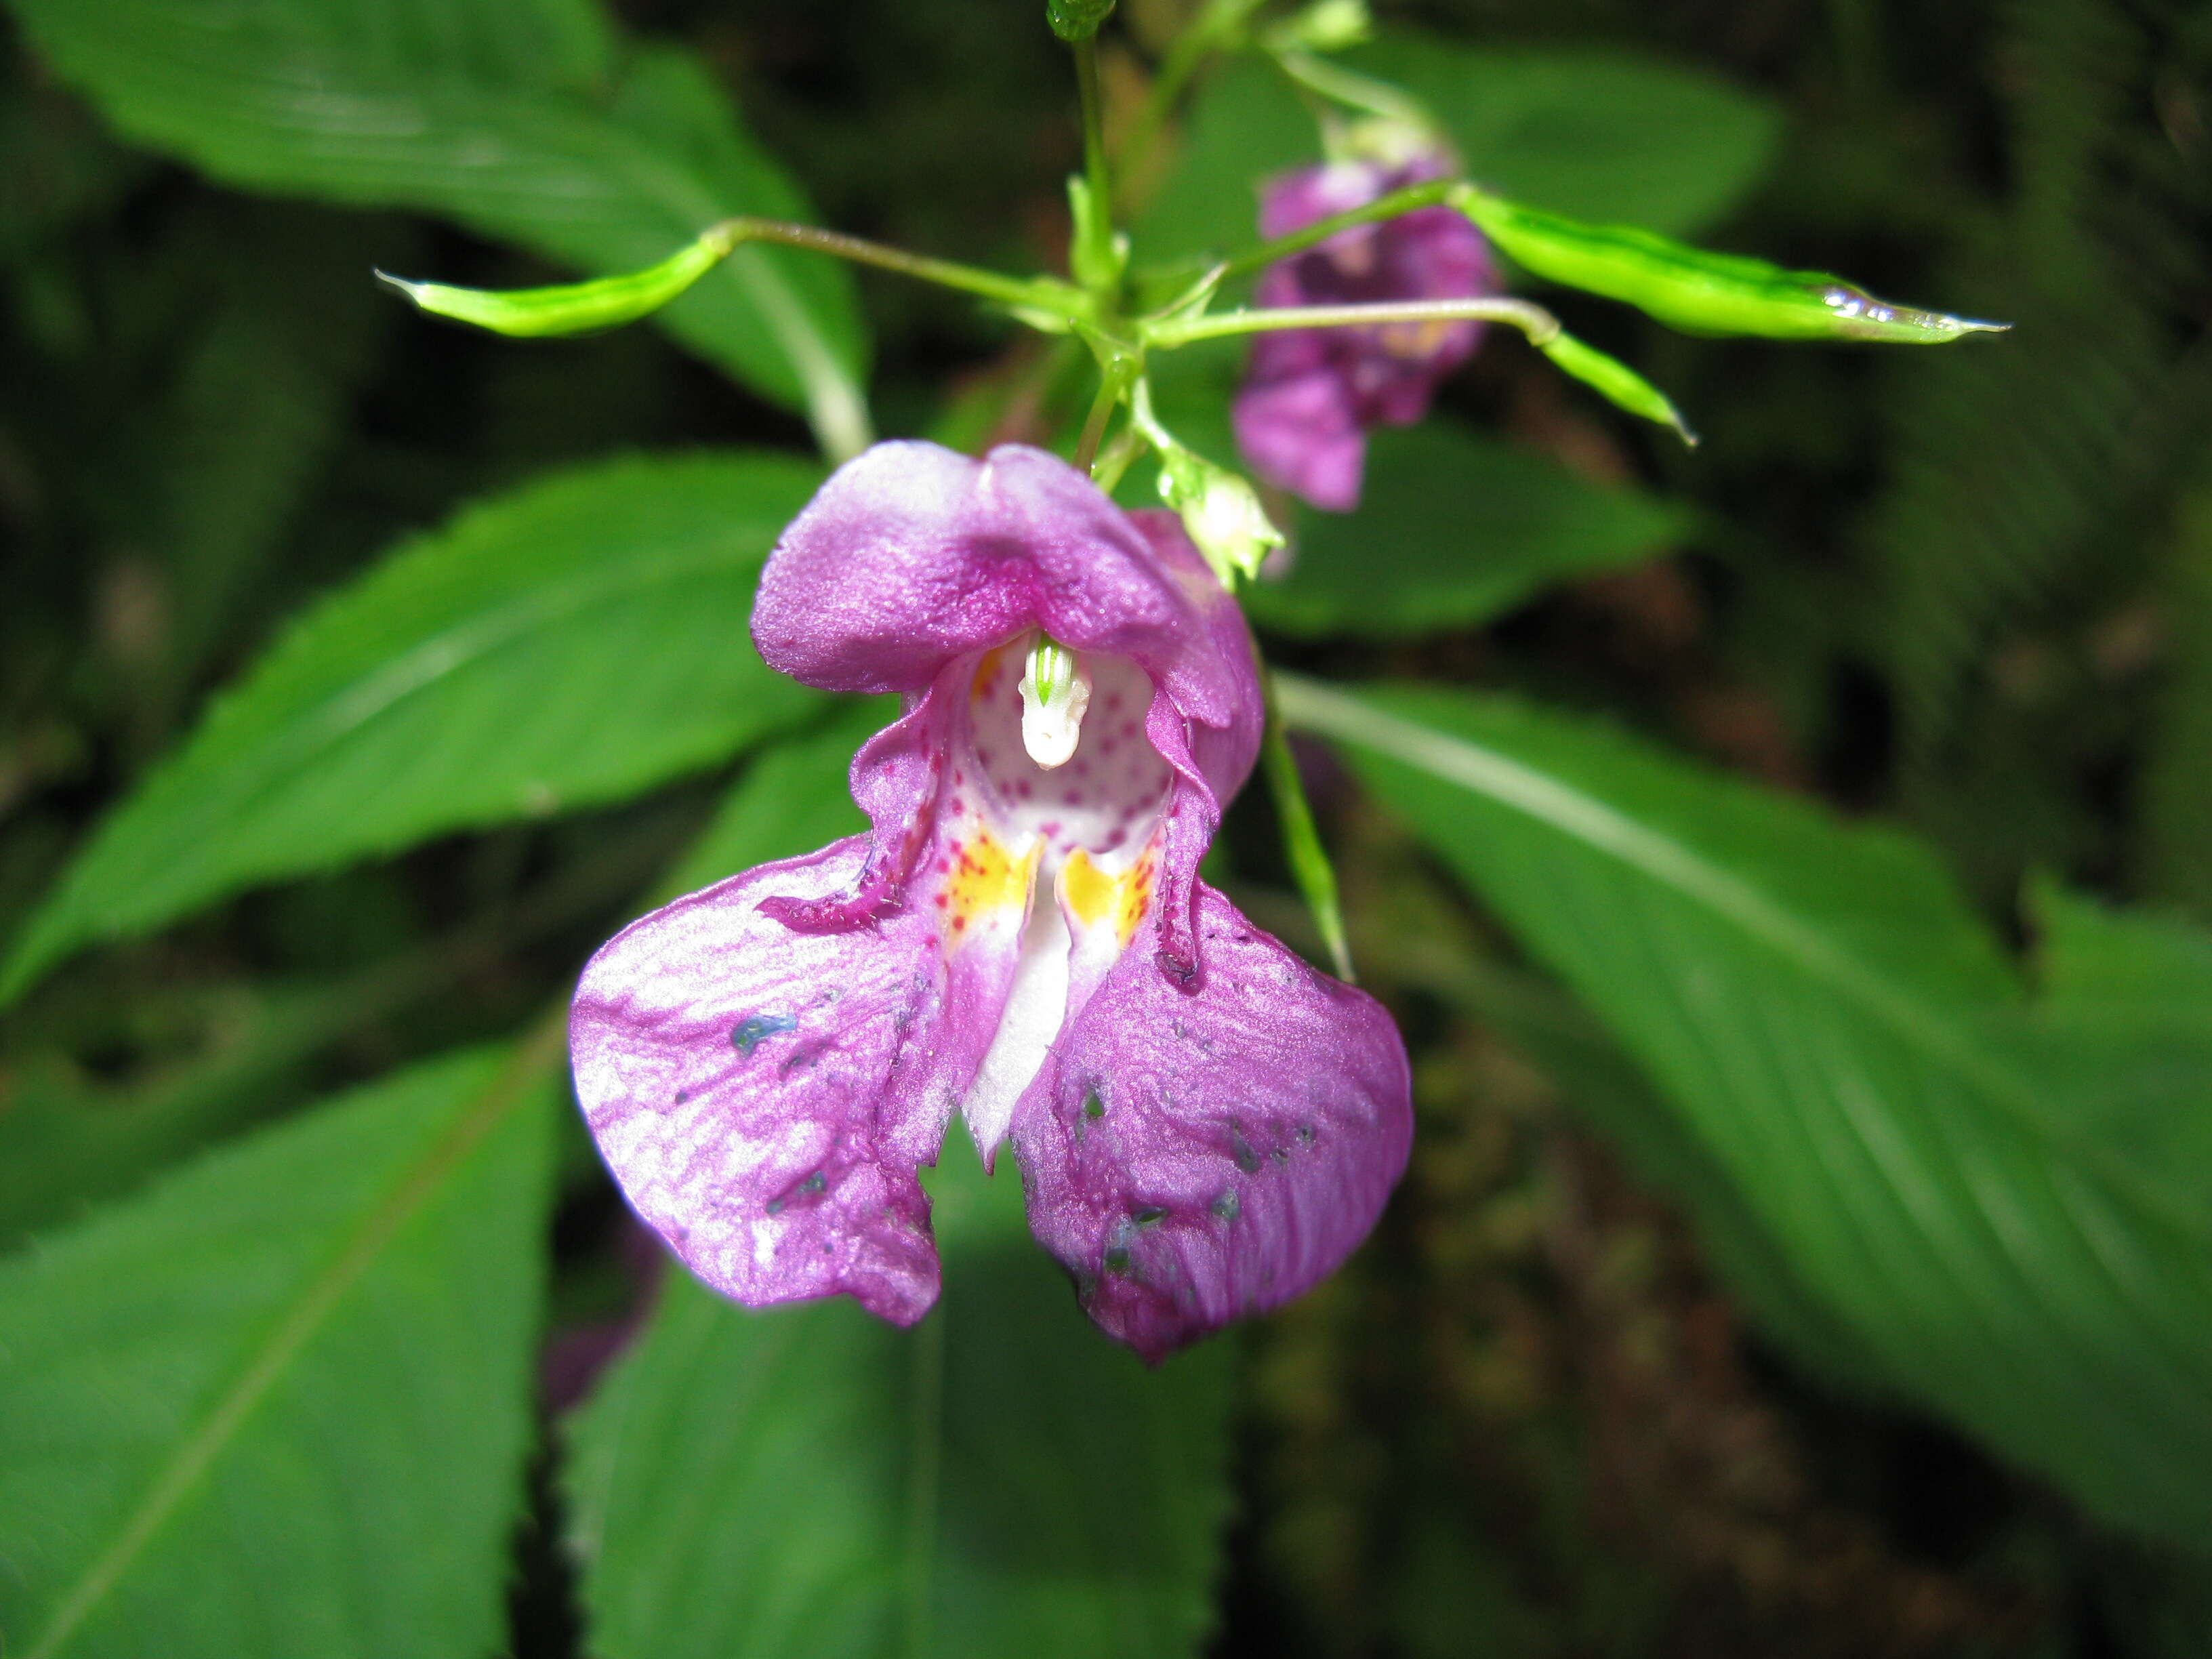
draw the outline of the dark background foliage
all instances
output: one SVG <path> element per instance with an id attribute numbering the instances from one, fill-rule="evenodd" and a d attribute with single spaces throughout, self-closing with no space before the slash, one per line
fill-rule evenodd
<path id="1" fill-rule="evenodd" d="M 1495 337 L 1444 398 L 1448 413 L 1599 483 L 1638 482 L 1675 504 L 1665 557 L 1556 586 L 1494 623 L 1403 639 L 1271 635 L 1279 659 L 1311 671 L 1519 688 L 1613 719 L 1778 789 L 1905 823 L 1934 842 L 2001 933 L 2029 943 L 2018 895 L 2032 876 L 2212 919 L 2212 9 L 2161 0 L 1431 0 L 1384 14 L 1480 46 L 1601 46 L 1699 67 L 1770 99 L 1782 117 L 1771 164 L 1706 240 L 2020 326 L 1997 347 L 1897 354 L 1688 340 L 1595 301 L 1559 301 L 1569 325 L 1664 384 L 1705 433 L 1694 453 L 1610 416 L 1513 339 Z M 1235 1504 L 1215 1653 L 2173 1656 L 2212 1650 L 2212 1590 L 2203 1562 L 2109 1529 L 1939 1419 L 1840 1382 L 1748 1322 L 1681 1214 L 1579 1105 L 1650 1087 L 1422 846 L 1316 750 L 1314 778 L 1367 976 L 1413 1043 L 1422 1127 L 1412 1172 L 1372 1244 L 1314 1296 L 1235 1339 Z M 805 451 L 806 429 L 647 329 L 526 349 L 416 319 L 369 285 L 372 266 L 492 287 L 559 279 L 563 269 L 427 218 L 246 195 L 118 139 L 9 25 L 0 29 L 0 936 L 15 932 L 94 825 L 306 603 L 473 498 L 611 452 L 740 443 Z M 23 1238 L 137 1188 L 153 1170 L 404 1063 L 510 1031 L 548 1002 L 708 819 L 738 763 L 637 799 L 484 830 L 253 892 L 160 934 L 76 957 L 0 1018 L 0 1240 Z M 1056 267 L 1067 228 L 1060 180 L 1079 159 L 1066 62 L 1029 0 L 770 5 L 629 0 L 626 23 L 695 47 L 831 225 L 1007 269 Z M 890 433 L 940 431 L 949 389 L 1000 436 L 1058 435 L 1045 355 L 954 298 L 865 273 L 878 420 Z M 563 1118 L 548 1354 L 555 1392 L 640 1294 L 620 1206 Z M 563 1655 L 580 1639 L 547 1407 L 511 1595 L 514 1652 Z M 1258 793 L 1233 815 L 1224 874 L 1255 917 L 1310 944 Z M 1126 110 L 1183 9 L 1175 0 L 1129 0 L 1106 37 L 1108 96 Z"/>

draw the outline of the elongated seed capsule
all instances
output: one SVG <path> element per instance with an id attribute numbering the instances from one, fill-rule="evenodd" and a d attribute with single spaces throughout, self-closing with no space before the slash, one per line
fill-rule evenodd
<path id="1" fill-rule="evenodd" d="M 404 279 L 380 271 L 377 277 L 425 311 L 512 337 L 536 337 L 577 335 L 613 328 L 650 314 L 675 300 L 729 254 L 742 237 L 730 226 L 716 226 L 668 258 L 644 270 L 574 284 L 514 290 L 480 290 Z"/>
<path id="2" fill-rule="evenodd" d="M 1686 332 L 1790 339 L 1851 339 L 1903 343 L 1944 343 L 1971 333 L 2002 331 L 2010 325 L 1973 320 L 1882 301 L 1839 277 L 1821 272 L 1794 271 L 1755 258 L 1703 252 L 1633 226 L 1594 226 L 1508 201 L 1468 185 L 1451 199 L 1504 254 L 1534 275 L 1637 306 L 1660 321 Z"/>
<path id="3" fill-rule="evenodd" d="M 1561 331 L 1538 343 L 1536 348 L 1563 372 L 1589 386 L 1619 407 L 1642 418 L 1670 427 L 1686 446 L 1694 447 L 1699 441 L 1668 397 L 1626 365 Z"/>

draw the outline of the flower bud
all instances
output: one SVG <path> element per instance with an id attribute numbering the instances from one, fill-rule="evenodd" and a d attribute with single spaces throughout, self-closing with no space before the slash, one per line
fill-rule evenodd
<path id="1" fill-rule="evenodd" d="M 1372 19 L 1364 0 L 1318 0 L 1282 22 L 1269 33 L 1268 44 L 1276 50 L 1299 50 L 1324 52 L 1340 52 L 1366 42 L 1372 35 Z"/>
<path id="2" fill-rule="evenodd" d="M 1179 447 L 1161 451 L 1159 487 L 1163 500 L 1181 516 L 1188 535 L 1225 586 L 1231 586 L 1231 572 L 1252 578 L 1271 550 L 1285 544 L 1285 535 L 1272 523 L 1253 488 L 1243 477 Z"/>
<path id="3" fill-rule="evenodd" d="M 1091 39 L 1113 10 L 1116 0 L 1047 0 L 1048 21 L 1055 34 L 1064 41 L 1074 45 Z"/>

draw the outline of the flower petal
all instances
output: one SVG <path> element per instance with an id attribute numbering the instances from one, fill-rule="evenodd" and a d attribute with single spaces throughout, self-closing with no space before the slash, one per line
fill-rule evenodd
<path id="1" fill-rule="evenodd" d="M 1009 973 L 1012 959 L 947 975 L 934 923 L 910 915 L 836 933 L 799 933 L 760 908 L 769 895 L 811 899 L 848 889 L 861 872 L 868 838 L 856 836 L 803 859 L 762 866 L 672 904 L 624 929 L 586 968 L 571 1015 L 571 1044 L 577 1092 L 602 1153 L 632 1206 L 699 1277 L 726 1295 L 755 1306 L 843 1292 L 902 1324 L 921 1317 L 936 1298 L 939 1272 L 916 1165 L 933 1162 L 947 1117 L 989 1040 L 1004 986 L 969 982 Z"/>
<path id="2" fill-rule="evenodd" d="M 1340 513 L 1353 511 L 1360 496 L 1366 445 L 1341 374 L 1326 366 L 1282 379 L 1252 379 L 1238 392 L 1232 407 L 1232 423 L 1239 451 L 1263 480 L 1297 495 L 1319 508 Z M 1294 331 L 1308 337 L 1317 331 Z"/>
<path id="3" fill-rule="evenodd" d="M 1073 1273 L 1085 1309 L 1106 1331 L 1153 1360 L 1231 1321 L 1293 1298 L 1335 1267 L 1370 1231 L 1405 1164 L 1411 1140 L 1410 1073 L 1403 1045 L 1388 1014 L 1369 996 L 1322 975 L 1250 924 L 1218 891 L 1200 886 L 1199 908 L 1206 972 L 1201 990 L 1180 992 L 1131 952 L 1117 965 L 1077 1017 L 1017 1111 L 1012 1129 L 1035 1234 Z"/>
<path id="4" fill-rule="evenodd" d="M 980 461 L 924 441 L 878 443 L 837 471 L 787 529 L 766 567 L 752 618 L 754 639 L 768 663 L 805 683 L 835 690 L 921 693 L 952 658 L 1006 642 L 1032 627 L 1076 649 L 1127 656 L 1143 667 L 1188 717 L 1220 726 L 1231 718 L 1206 612 L 1226 595 L 1194 552 L 1189 568 L 1169 561 L 1082 472 L 1041 449 L 1003 445 Z"/>
<path id="5" fill-rule="evenodd" d="M 1437 383 L 1476 349 L 1482 326 L 1473 320 L 1431 321 L 1272 332 L 1256 337 L 1234 415 L 1239 448 L 1260 475 L 1328 510 L 1349 511 L 1357 505 L 1366 428 L 1412 423 L 1425 416 Z M 1483 236 L 1461 213 L 1440 204 L 1341 232 L 1267 269 L 1256 287 L 1254 301 L 1262 308 L 1473 297 L 1496 291 L 1497 276 Z M 1284 174 L 1264 187 L 1261 213 L 1263 234 L 1275 237 L 1448 171 L 1446 157 L 1414 155 L 1393 167 L 1372 162 L 1340 162 Z"/>
<path id="6" fill-rule="evenodd" d="M 1181 777 L 1165 809 L 1162 901 L 1155 908 L 1155 960 L 1181 981 L 1201 973 L 1192 921 L 1195 870 L 1220 822 L 1220 804 L 1241 787 L 1255 760 L 1265 717 L 1257 665 L 1243 615 L 1169 512 L 1121 513 L 1074 469 L 1045 453 L 1009 445 L 993 451 L 987 465 L 922 442 L 879 445 L 839 471 L 787 532 L 764 576 L 753 629 L 769 660 L 817 684 L 906 690 L 908 711 L 864 747 L 853 766 L 853 793 L 876 825 L 873 854 L 851 890 L 807 901 L 775 897 L 768 908 L 796 929 L 826 933 L 866 924 L 894 905 L 926 845 L 967 682 L 965 651 L 946 655 L 921 685 L 903 679 L 957 641 L 947 617 L 980 636 L 978 649 L 1001 645 L 1036 626 L 1079 650 L 1129 656 L 1155 683 L 1145 738 Z M 1117 583 L 1159 605 L 1159 615 L 1142 628 L 1101 628 L 1066 596 L 1103 605 L 1115 600 Z M 912 601 L 910 614 L 878 617 L 854 595 L 870 590 Z M 963 619 L 939 591 L 971 580 L 975 616 Z M 884 641 L 908 623 L 928 647 L 922 656 Z M 891 664 L 878 680 L 863 680 L 865 646 Z"/>

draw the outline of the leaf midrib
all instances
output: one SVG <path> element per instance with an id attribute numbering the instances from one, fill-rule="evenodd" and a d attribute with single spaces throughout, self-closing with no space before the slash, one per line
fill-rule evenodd
<path id="1" fill-rule="evenodd" d="M 365 673 L 355 672 L 330 685 L 304 709 L 296 707 L 282 720 L 211 726 L 208 736 L 226 744 L 275 735 L 280 740 L 268 750 L 262 773 L 292 771 L 306 757 L 334 746 L 404 703 L 532 631 L 562 622 L 608 599 L 638 593 L 719 568 L 735 568 L 761 562 L 761 553 L 735 545 L 728 526 L 708 532 L 696 552 L 624 561 L 617 565 L 533 586 L 418 641 L 399 656 L 381 658 Z M 252 797 L 266 786 L 261 778 L 231 793 Z M 279 691 L 284 663 L 270 665 Z M 357 592 L 348 603 L 366 603 L 378 596 Z"/>
<path id="2" fill-rule="evenodd" d="M 564 1018 L 542 1023 L 485 1086 L 461 1109 L 449 1127 L 387 1187 L 325 1267 L 306 1283 L 262 1341 L 249 1352 L 230 1382 L 159 1468 L 108 1544 L 60 1597 L 52 1618 L 21 1659 L 53 1659 L 123 1578 L 264 1400 L 402 1228 L 517 1103 L 562 1048 Z"/>
<path id="3" fill-rule="evenodd" d="M 2032 1085 L 1959 1028 L 1933 1017 L 1831 939 L 1685 844 L 1635 821 L 1603 801 L 1467 738 L 1437 731 L 1298 676 L 1276 676 L 1283 716 L 1293 724 L 1363 747 L 1509 806 L 1644 873 L 1777 952 L 1853 1002 L 1899 1039 L 1996 1103 L 2041 1142 L 2058 1142 L 2063 1136 Z M 2135 1206 L 2194 1238 L 2202 1225 L 2104 1149 L 2088 1141 L 2068 1142 Z"/>
<path id="4" fill-rule="evenodd" d="M 702 230 L 730 210 L 687 159 L 663 150 L 571 90 L 453 76 L 429 77 L 432 87 L 483 106 L 482 114 L 496 125 L 501 106 L 520 106 L 587 129 L 605 150 L 602 159 L 638 187 L 640 202 L 656 205 Z M 714 280 L 738 289 L 785 358 L 805 403 L 859 402 L 844 361 L 788 281 L 757 249 L 739 249 Z M 272 57 L 313 67 L 318 105 L 326 106 L 333 88 L 361 100 L 390 99 L 413 109 L 425 100 L 422 82 L 347 73 L 347 65 L 331 58 L 323 40 L 279 27 L 258 31 Z M 468 219 L 471 211 L 437 190 L 371 188 L 357 198 L 422 208 Z M 232 43 L 227 41 L 215 68 L 226 81 L 271 78 L 239 65 Z M 492 214 L 504 236 L 540 240 L 538 234 Z M 159 148 L 176 142 L 155 123 L 135 122 Z M 296 194 L 289 173 L 273 179 L 261 168 L 264 187 Z M 286 131 L 263 114 L 252 118 L 256 127 Z M 419 123 L 394 133 L 410 141 L 423 125 Z M 135 42 L 112 44 L 111 50 L 131 54 Z M 320 133 L 325 124 L 314 121 L 304 130 Z"/>

